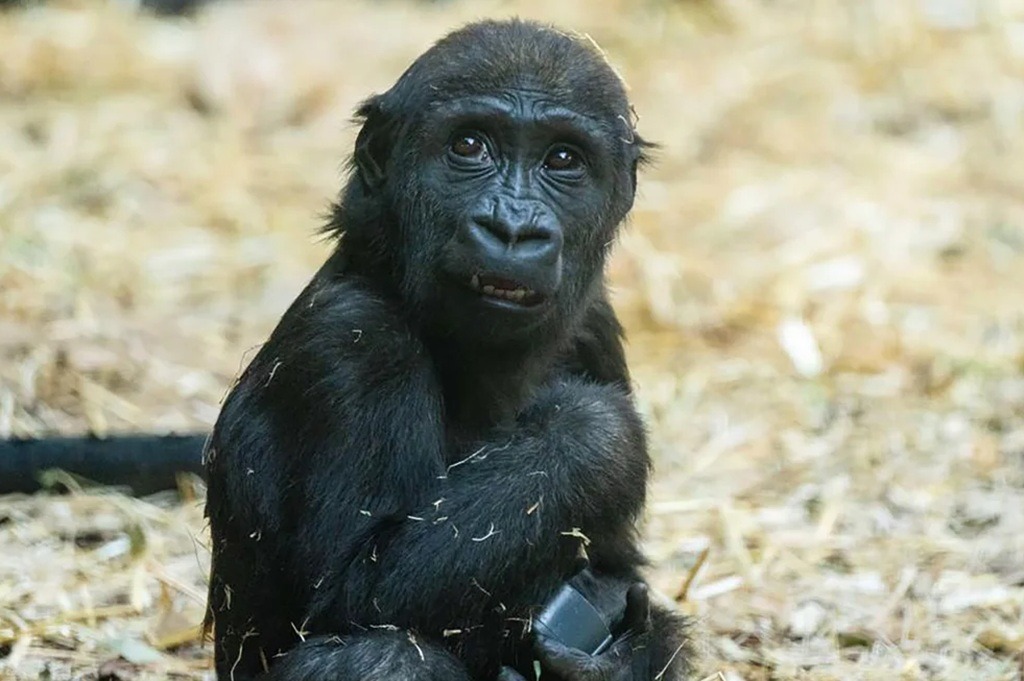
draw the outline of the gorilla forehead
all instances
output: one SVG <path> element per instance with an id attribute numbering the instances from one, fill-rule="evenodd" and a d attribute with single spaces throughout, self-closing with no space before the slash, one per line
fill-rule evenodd
<path id="1" fill-rule="evenodd" d="M 483 21 L 470 24 L 446 36 L 430 48 L 409 67 L 385 97 L 406 111 L 472 96 L 491 95 L 516 91 L 541 95 L 549 103 L 606 120 L 621 118 L 629 122 L 630 108 L 624 85 L 594 44 L 586 38 L 574 35 L 537 23 L 515 19 L 504 21 Z"/>

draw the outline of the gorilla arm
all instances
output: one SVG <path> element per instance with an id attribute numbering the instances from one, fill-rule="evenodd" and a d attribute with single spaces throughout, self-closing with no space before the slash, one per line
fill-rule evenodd
<path id="1" fill-rule="evenodd" d="M 596 551 L 621 559 L 624 544 L 633 541 L 633 522 L 642 504 L 647 475 L 640 425 L 625 396 L 617 389 L 569 379 L 545 389 L 512 429 L 498 431 L 449 466 L 445 476 L 434 487 L 435 498 L 395 524 L 381 525 L 362 555 L 363 565 L 354 566 L 346 590 L 350 605 L 361 593 L 371 597 L 358 608 L 367 616 L 406 627 L 471 625 L 480 621 L 484 610 L 499 604 L 514 606 L 526 597 L 544 598 L 546 590 L 571 574 L 581 543 L 593 543 Z M 607 568 L 631 569 L 631 560 Z"/>

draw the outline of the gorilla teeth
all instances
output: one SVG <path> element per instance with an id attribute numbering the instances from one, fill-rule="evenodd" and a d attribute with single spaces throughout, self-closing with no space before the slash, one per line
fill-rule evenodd
<path id="1" fill-rule="evenodd" d="M 505 299 L 520 303 L 524 301 L 528 294 L 532 292 L 522 288 L 512 290 L 496 289 L 490 292 L 486 289 L 490 287 L 484 287 L 484 293 L 491 296 Z"/>
<path id="2" fill-rule="evenodd" d="M 504 299 L 518 303 L 523 303 L 529 298 L 535 297 L 535 292 L 524 287 L 517 287 L 513 289 L 500 288 L 490 284 L 481 284 L 479 275 L 474 274 L 471 278 L 469 284 L 470 288 L 487 296 L 491 297 Z"/>

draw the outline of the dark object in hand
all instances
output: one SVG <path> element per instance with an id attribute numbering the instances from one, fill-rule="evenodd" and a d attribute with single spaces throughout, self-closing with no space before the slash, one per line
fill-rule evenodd
<path id="1" fill-rule="evenodd" d="M 604 651 L 613 641 L 610 624 L 602 614 L 571 581 L 559 589 L 533 623 L 534 635 L 555 641 L 564 646 L 592 655 L 596 655 Z"/>

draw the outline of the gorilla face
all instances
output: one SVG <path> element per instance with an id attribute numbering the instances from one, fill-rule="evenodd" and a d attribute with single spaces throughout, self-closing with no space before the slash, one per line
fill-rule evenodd
<path id="1" fill-rule="evenodd" d="M 356 186 L 375 198 L 380 233 L 366 239 L 376 244 L 404 304 L 425 327 L 445 336 L 495 344 L 529 341 L 532 336 L 570 327 L 599 285 L 605 258 L 618 227 L 632 205 L 637 168 L 647 144 L 632 131 L 629 106 L 619 79 L 589 44 L 554 30 L 527 29 L 510 41 L 508 24 L 502 32 L 485 22 L 451 35 L 420 57 L 388 92 L 368 100 L 359 112 L 365 121 L 355 148 Z"/>

